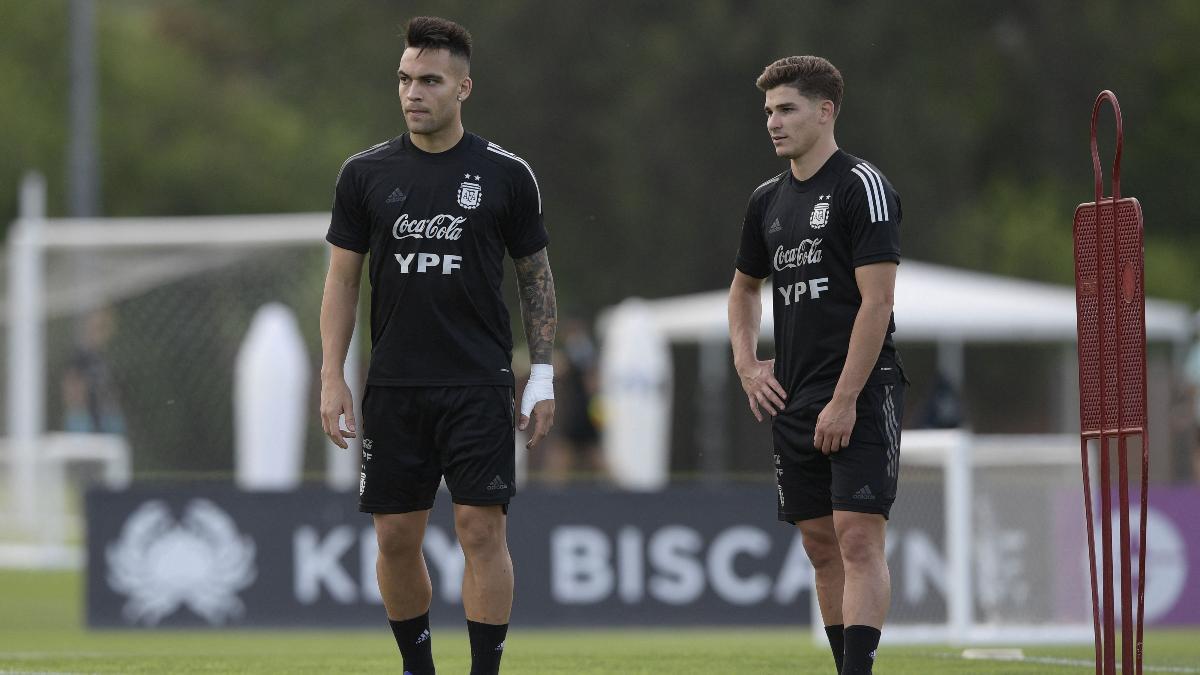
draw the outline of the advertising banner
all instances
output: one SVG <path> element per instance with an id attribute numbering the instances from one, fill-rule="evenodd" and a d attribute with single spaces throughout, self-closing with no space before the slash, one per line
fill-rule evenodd
<path id="1" fill-rule="evenodd" d="M 241 492 L 232 487 L 192 484 L 144 486 L 117 492 L 97 490 L 88 495 L 87 619 L 90 626 L 108 628 L 235 626 L 353 627 L 378 625 L 385 615 L 374 574 L 377 547 L 370 517 L 357 511 L 355 495 L 308 486 L 292 492 Z M 522 491 L 511 507 L 507 531 L 517 580 L 512 622 L 528 626 L 795 625 L 809 623 L 813 574 L 796 529 L 775 519 L 775 490 L 767 484 L 674 487 L 654 493 L 632 493 L 594 487 Z M 977 615 L 994 620 L 1046 617 L 1091 618 L 1086 605 L 1086 563 L 1081 508 L 1068 499 L 1028 500 L 1004 508 L 978 508 L 973 546 Z M 892 580 L 891 624 L 945 622 L 946 578 L 940 488 L 911 480 L 889 523 L 887 554 Z M 1197 570 L 1200 565 L 1200 536 L 1186 516 L 1200 511 L 1200 490 L 1163 488 L 1152 493 L 1146 610 L 1150 623 L 1200 623 Z M 461 584 L 464 561 L 454 534 L 449 496 L 442 492 L 431 517 L 423 547 L 434 589 L 431 618 L 436 625 L 462 625 Z"/>

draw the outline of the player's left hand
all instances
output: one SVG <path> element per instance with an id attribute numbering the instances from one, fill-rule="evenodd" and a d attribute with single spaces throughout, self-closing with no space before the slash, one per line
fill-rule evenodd
<path id="1" fill-rule="evenodd" d="M 533 422 L 533 430 L 525 447 L 530 450 L 543 438 L 547 435 L 554 423 L 555 403 L 554 399 L 540 400 L 535 404 L 529 416 L 522 414 L 520 418 L 519 429 L 523 431 L 528 427 L 531 418 Z"/>
<path id="2" fill-rule="evenodd" d="M 526 430 L 532 417 L 534 422 L 533 431 L 526 445 L 527 449 L 533 448 L 550 430 L 553 425 L 554 413 L 553 366 L 549 364 L 532 364 L 530 376 L 523 391 L 518 429 L 522 431 Z"/>
<path id="3" fill-rule="evenodd" d="M 814 436 L 814 446 L 827 456 L 847 446 L 856 420 L 855 400 L 846 401 L 835 397 L 822 410 L 818 416 Z"/>

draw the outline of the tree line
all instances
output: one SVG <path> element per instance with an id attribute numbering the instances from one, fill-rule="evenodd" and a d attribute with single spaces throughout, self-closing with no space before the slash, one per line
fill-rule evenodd
<path id="1" fill-rule="evenodd" d="M 402 22 L 411 15 L 435 13 L 461 21 L 475 34 L 474 92 L 464 111 L 468 127 L 530 160 L 541 182 L 562 306 L 584 317 L 631 294 L 651 297 L 718 288 L 728 283 L 745 201 L 755 185 L 784 168 L 768 144 L 754 78 L 773 59 L 793 53 L 823 54 L 841 68 L 848 87 L 837 135 L 843 148 L 876 162 L 903 195 L 903 253 L 911 258 L 1059 282 L 1072 280 L 1070 226 L 1075 204 L 1093 199 L 1087 124 L 1094 96 L 1109 87 L 1121 97 L 1126 129 L 1123 192 L 1141 199 L 1147 219 L 1148 292 L 1200 304 L 1200 268 L 1191 260 L 1198 244 L 1187 189 L 1200 170 L 1200 47 L 1200 5 L 1186 0 L 970 3 L 937 0 L 902 4 L 864 1 L 611 3 L 517 0 L 501 3 L 347 0 L 332 3 L 214 0 L 107 0 L 97 3 L 100 103 L 98 113 L 104 216 L 320 211 L 330 208 L 334 175 L 345 156 L 404 131 L 394 86 Z M 0 222 L 12 221 L 20 172 L 38 168 L 51 179 L 51 215 L 64 215 L 68 85 L 67 2 L 0 0 L 0 187 Z M 1112 156 L 1112 126 L 1105 112 L 1101 146 L 1107 169 Z"/>

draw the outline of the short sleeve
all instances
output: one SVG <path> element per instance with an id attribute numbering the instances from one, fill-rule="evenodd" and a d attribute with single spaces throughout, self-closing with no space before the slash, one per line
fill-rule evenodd
<path id="1" fill-rule="evenodd" d="M 753 196 L 748 204 L 742 226 L 741 239 L 735 263 L 736 269 L 752 277 L 761 279 L 767 277 L 770 273 L 768 254 L 763 232 L 761 206 Z"/>
<path id="2" fill-rule="evenodd" d="M 540 189 L 532 168 L 523 160 L 519 160 L 511 167 L 512 185 L 511 195 L 512 199 L 507 216 L 501 223 L 501 231 L 506 248 L 513 259 L 519 259 L 535 253 L 548 245 L 549 241 L 548 233 L 544 225 Z"/>
<path id="3" fill-rule="evenodd" d="M 858 267 L 879 262 L 900 262 L 900 235 L 899 228 L 902 216 L 899 196 L 878 170 L 863 161 L 853 167 L 844 182 L 843 206 L 850 237 L 853 267 Z"/>
<path id="4" fill-rule="evenodd" d="M 370 243 L 369 234 L 369 221 L 364 212 L 362 199 L 358 188 L 353 165 L 347 163 L 339 174 L 336 183 L 330 225 L 325 239 L 330 243 L 342 248 L 364 254 L 368 252 Z"/>

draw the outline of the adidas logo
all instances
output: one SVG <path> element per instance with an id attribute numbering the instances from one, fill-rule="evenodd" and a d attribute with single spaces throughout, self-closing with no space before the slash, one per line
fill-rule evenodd
<path id="1" fill-rule="evenodd" d="M 876 650 L 872 650 L 869 654 L 869 656 L 872 662 L 876 659 Z"/>
<path id="2" fill-rule="evenodd" d="M 427 629 L 420 634 L 415 643 L 419 645 L 420 644 L 426 641 L 430 638 L 430 631 Z"/>
<path id="3" fill-rule="evenodd" d="M 781 231 L 782 227 L 780 222 L 778 218 L 776 218 L 768 230 L 768 233 L 775 233 Z"/>
<path id="4" fill-rule="evenodd" d="M 870 486 L 864 485 L 860 490 L 853 495 L 853 499 L 864 500 L 874 500 L 875 497 L 869 487 Z"/>
<path id="5" fill-rule="evenodd" d="M 496 475 L 489 485 L 485 489 L 488 491 L 493 491 L 507 489 L 508 487 L 501 478 L 500 476 Z"/>
<path id="6" fill-rule="evenodd" d="M 391 193 L 384 202 L 387 204 L 397 203 L 403 201 L 406 197 L 405 193 L 401 189 L 397 187 Z"/>
<path id="7" fill-rule="evenodd" d="M 503 640 L 495 649 L 494 651 L 498 652 L 502 652 L 503 651 L 505 646 L 505 642 Z"/>

